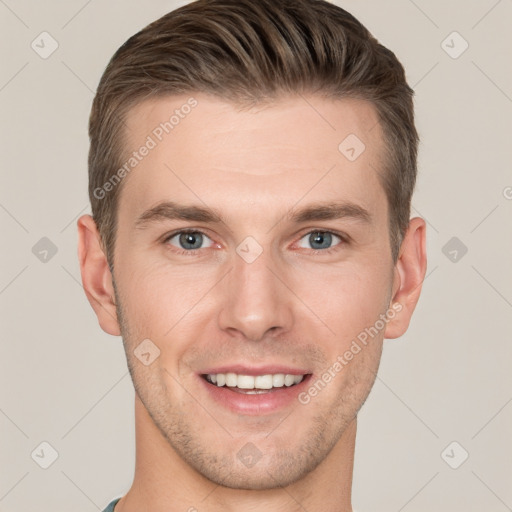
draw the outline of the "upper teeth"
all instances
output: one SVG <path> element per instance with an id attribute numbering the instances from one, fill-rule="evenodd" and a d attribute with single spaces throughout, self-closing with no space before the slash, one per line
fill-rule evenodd
<path id="1" fill-rule="evenodd" d="M 220 387 L 225 385 L 229 387 L 237 387 L 243 389 L 270 389 L 273 387 L 291 386 L 300 383 L 303 379 L 305 375 L 279 374 L 270 374 L 257 376 L 241 375 L 233 373 L 219 373 L 215 374 L 208 374 L 206 379 Z"/>

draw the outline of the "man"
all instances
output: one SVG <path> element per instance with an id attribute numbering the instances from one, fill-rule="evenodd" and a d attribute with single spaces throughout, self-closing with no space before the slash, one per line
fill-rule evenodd
<path id="1" fill-rule="evenodd" d="M 93 215 L 79 218 L 79 256 L 84 289 L 104 331 L 122 338 L 135 391 L 136 465 L 133 485 L 126 495 L 105 510 L 119 512 L 230 511 L 243 510 L 351 512 L 351 490 L 357 414 L 372 387 L 379 364 L 384 338 L 397 338 L 407 330 L 426 270 L 425 221 L 408 217 L 416 176 L 417 134 L 414 125 L 412 95 L 402 67 L 392 52 L 381 46 L 355 18 L 335 5 L 319 0 L 199 0 L 166 15 L 128 40 L 115 54 L 104 73 L 93 104 L 90 122 L 89 188 Z"/>

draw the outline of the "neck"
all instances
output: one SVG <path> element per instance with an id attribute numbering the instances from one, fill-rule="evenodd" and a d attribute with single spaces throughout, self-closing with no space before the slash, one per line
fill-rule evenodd
<path id="1" fill-rule="evenodd" d="M 134 480 L 130 490 L 115 507 L 115 512 L 137 512 L 144 510 L 155 512 L 233 512 L 241 510 L 252 511 L 262 510 L 263 505 L 266 512 L 351 512 L 351 492 L 356 430 L 356 418 L 351 422 L 326 459 L 304 478 L 284 488 L 265 490 L 249 490 L 233 489 L 220 486 L 207 479 L 185 463 L 173 449 L 153 422 L 142 403 L 136 394 L 135 403 L 136 437 L 136 463 Z"/>

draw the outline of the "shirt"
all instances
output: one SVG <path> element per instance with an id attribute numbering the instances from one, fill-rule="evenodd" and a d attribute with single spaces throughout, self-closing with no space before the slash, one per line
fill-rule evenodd
<path id="1" fill-rule="evenodd" d="M 114 508 L 115 506 L 121 498 L 118 498 L 116 499 L 110 503 L 107 507 L 103 512 L 114 512 Z"/>

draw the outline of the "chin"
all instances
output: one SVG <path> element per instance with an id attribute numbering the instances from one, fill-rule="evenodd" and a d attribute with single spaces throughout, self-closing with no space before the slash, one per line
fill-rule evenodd
<path id="1" fill-rule="evenodd" d="M 197 468 L 202 474 L 206 478 L 216 484 L 228 488 L 240 490 L 271 490 L 286 487 L 299 481 L 307 475 L 308 471 L 303 468 L 295 467 L 292 471 L 288 464 L 264 464 L 262 460 L 256 466 L 249 468 L 234 468 L 216 467 L 212 466 L 208 467 Z"/>

